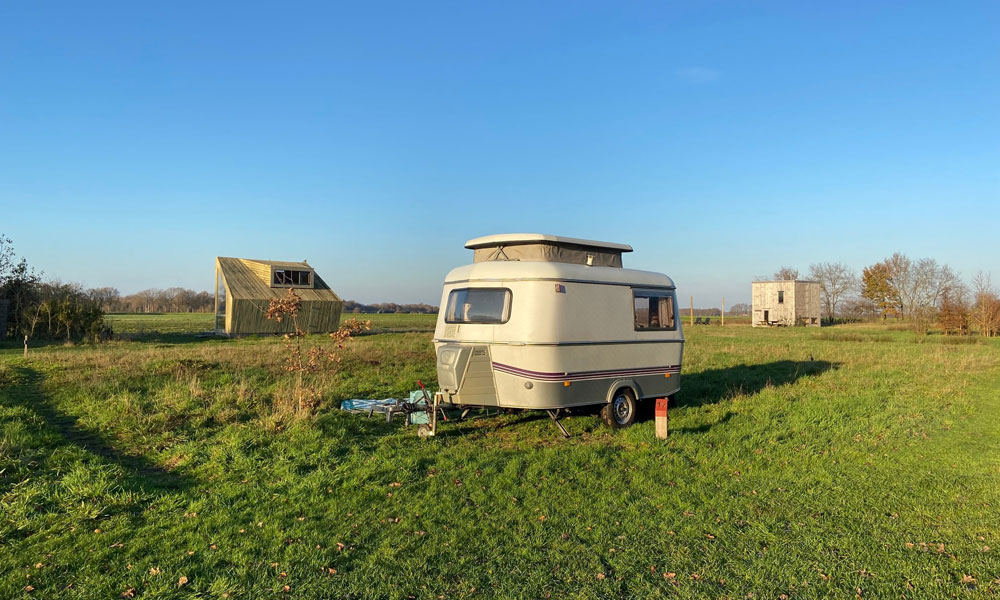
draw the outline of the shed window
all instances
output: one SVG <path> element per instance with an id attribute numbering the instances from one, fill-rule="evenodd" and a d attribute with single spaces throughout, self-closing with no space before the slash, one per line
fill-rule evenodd
<path id="1" fill-rule="evenodd" d="M 272 284 L 275 285 L 302 286 L 306 286 L 310 285 L 310 271 L 292 270 L 274 270 Z"/>
<path id="2" fill-rule="evenodd" d="M 673 294 L 669 292 L 640 290 L 633 290 L 634 306 L 634 321 L 636 330 L 675 330 L 675 310 Z"/>
<path id="3" fill-rule="evenodd" d="M 778 293 L 778 298 L 777 302 L 782 305 L 784 301 L 784 291 L 779 290 Z"/>
<path id="4" fill-rule="evenodd" d="M 511 291 L 505 288 L 464 288 L 451 291 L 449 295 L 445 319 L 447 323 L 492 324 L 499 324 L 506 323 L 510 317 Z"/>

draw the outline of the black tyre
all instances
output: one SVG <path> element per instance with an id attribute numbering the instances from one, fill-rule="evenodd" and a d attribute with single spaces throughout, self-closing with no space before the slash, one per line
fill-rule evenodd
<path id="1" fill-rule="evenodd" d="M 604 406 L 601 412 L 602 421 L 607 425 L 612 428 L 618 429 L 627 427 L 633 424 L 636 418 L 638 410 L 638 404 L 634 394 L 629 388 L 621 388 L 615 392 L 611 402 Z"/>

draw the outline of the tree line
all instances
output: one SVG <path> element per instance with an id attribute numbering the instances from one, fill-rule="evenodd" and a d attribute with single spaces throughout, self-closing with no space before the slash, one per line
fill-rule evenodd
<path id="1" fill-rule="evenodd" d="M 439 307 L 426 304 L 407 304 L 387 303 L 365 304 L 350 300 L 343 302 L 343 313 L 367 314 L 384 313 L 412 313 L 435 314 L 439 311 Z"/>
<path id="2" fill-rule="evenodd" d="M 99 338 L 110 334 L 104 323 L 104 314 L 100 306 L 82 286 L 57 282 L 42 282 L 40 273 L 29 266 L 23 257 L 19 259 L 14 252 L 11 239 L 0 233 L 0 338 L 8 335 L 35 338 L 64 339 Z"/>
<path id="3" fill-rule="evenodd" d="M 860 275 L 844 263 L 823 262 L 810 265 L 807 278 L 819 282 L 823 317 L 828 322 L 841 318 L 859 320 L 892 318 L 909 323 L 915 329 L 927 331 L 935 323 L 947 333 L 968 334 L 974 329 L 982 335 L 990 337 L 1000 335 L 1000 297 L 988 273 L 978 272 L 969 285 L 950 267 L 932 258 L 913 259 L 899 252 L 862 269 Z M 799 271 L 791 267 L 781 267 L 772 277 L 777 280 L 794 280 L 799 278 Z"/>
<path id="4" fill-rule="evenodd" d="M 110 287 L 87 289 L 88 294 L 92 296 L 102 307 L 107 312 L 130 313 L 148 313 L 171 312 L 202 313 L 214 311 L 214 294 L 206 291 L 197 292 L 193 290 L 177 287 L 162 289 L 148 289 L 128 295 L 122 296 L 116 288 Z"/>

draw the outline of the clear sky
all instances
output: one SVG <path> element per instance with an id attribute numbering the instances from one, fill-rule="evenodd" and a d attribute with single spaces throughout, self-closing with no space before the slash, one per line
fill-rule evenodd
<path id="1" fill-rule="evenodd" d="M 660 2 L 265 3 L 251 2 L 24 2 L 0 6 L 0 231 L 15 239 L 15 249 L 49 277 L 132 292 L 149 287 L 211 288 L 215 255 L 309 261 L 342 297 L 363 301 L 438 302 L 441 282 L 449 268 L 472 261 L 464 240 L 496 232 L 536 232 L 630 243 L 625 266 L 667 272 L 701 307 L 749 300 L 750 279 L 789 264 L 804 271 L 815 261 L 843 261 L 858 269 L 896 251 L 946 262 L 967 278 L 981 268 L 1000 280 L 1000 10 L 998 2 Z"/>

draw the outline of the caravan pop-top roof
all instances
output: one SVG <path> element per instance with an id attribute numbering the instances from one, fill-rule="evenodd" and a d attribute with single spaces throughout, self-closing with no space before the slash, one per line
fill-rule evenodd
<path id="1" fill-rule="evenodd" d="M 571 263 L 592 266 L 622 267 L 621 254 L 633 250 L 630 245 L 542 234 L 522 234 L 499 234 L 472 239 L 465 243 L 465 247 L 474 250 L 474 263 L 493 261 L 534 261 Z"/>
<path id="2" fill-rule="evenodd" d="M 497 284 L 512 281 L 545 281 L 599 283 L 607 283 L 640 287 L 663 288 L 674 288 L 674 283 L 671 278 L 661 273 L 631 269 L 596 269 L 584 265 L 550 261 L 507 261 L 499 260 L 461 266 L 450 270 L 445 279 L 445 285 L 488 283 Z"/>

